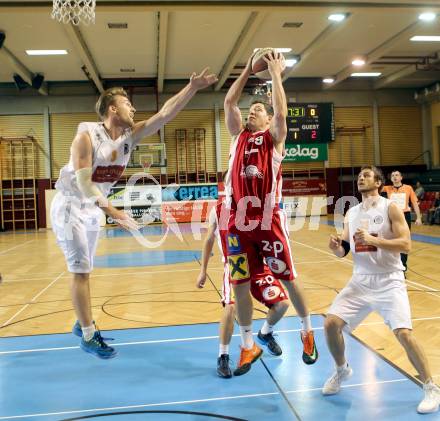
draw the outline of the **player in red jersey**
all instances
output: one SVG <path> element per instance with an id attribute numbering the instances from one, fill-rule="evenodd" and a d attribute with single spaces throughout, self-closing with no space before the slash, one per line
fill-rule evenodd
<path id="1" fill-rule="evenodd" d="M 281 166 L 285 151 L 287 104 L 281 74 L 285 67 L 284 57 L 278 53 L 270 53 L 265 59 L 272 78 L 272 107 L 260 101 L 252 103 L 246 126 L 243 125 L 241 113 L 238 104 L 241 94 L 251 73 L 251 57 L 240 76 L 233 84 L 226 95 L 224 104 L 226 125 L 232 137 L 228 172 L 225 180 L 226 206 L 231 212 L 230 217 L 224 220 L 224 226 L 220 229 L 227 229 L 229 276 L 234 289 L 236 300 L 236 308 L 242 339 L 242 347 L 240 360 L 234 374 L 239 375 L 246 373 L 263 352 L 254 342 L 252 334 L 252 301 L 249 281 L 262 256 L 275 277 L 281 280 L 287 289 L 291 300 L 303 323 L 301 338 L 304 344 L 303 361 L 307 364 L 313 364 L 317 359 L 318 355 L 311 326 L 310 318 L 301 287 L 295 279 L 297 275 L 292 260 L 289 240 L 286 213 L 279 208 L 282 187 Z"/>
<path id="2" fill-rule="evenodd" d="M 233 377 L 229 362 L 229 346 L 233 333 L 235 309 L 228 272 L 227 253 L 225 237 L 228 231 L 219 231 L 219 221 L 222 203 L 220 203 L 209 213 L 209 223 L 208 232 L 204 242 L 201 263 L 201 268 L 195 285 L 199 288 L 203 288 L 206 282 L 207 274 L 207 268 L 215 240 L 217 238 L 225 269 L 223 278 L 222 293 L 223 314 L 220 323 L 219 342 L 219 352 L 217 362 L 217 373 L 220 377 L 227 378 Z M 261 260 L 250 283 L 250 289 L 253 297 L 268 308 L 267 317 L 258 335 L 258 340 L 267 347 L 270 353 L 279 357 L 283 351 L 273 335 L 273 329 L 275 325 L 284 315 L 288 308 L 288 297 L 279 281 L 273 277 L 268 267 Z"/>

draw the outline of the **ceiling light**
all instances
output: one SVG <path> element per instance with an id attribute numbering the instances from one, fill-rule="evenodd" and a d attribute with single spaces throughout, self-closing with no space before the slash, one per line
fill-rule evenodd
<path id="1" fill-rule="evenodd" d="M 440 36 L 436 36 L 428 35 L 426 36 L 414 36 L 411 38 L 410 39 L 411 41 L 426 42 L 440 42 Z"/>
<path id="2" fill-rule="evenodd" d="M 420 14 L 418 18 L 420 19 L 419 20 L 425 21 L 429 22 L 435 20 L 436 18 L 436 14 L 431 12 L 427 12 Z"/>
<path id="3" fill-rule="evenodd" d="M 128 27 L 128 23 L 118 22 L 110 22 L 107 24 L 109 29 L 127 29 Z"/>
<path id="4" fill-rule="evenodd" d="M 330 84 L 334 82 L 335 81 L 334 78 L 324 78 L 323 81 L 323 83 Z"/>
<path id="5" fill-rule="evenodd" d="M 383 73 L 379 72 L 362 72 L 358 73 L 353 73 L 352 72 L 351 77 L 377 77 L 381 75 Z"/>
<path id="6" fill-rule="evenodd" d="M 29 55 L 64 55 L 68 54 L 66 50 L 26 50 L 26 54 Z"/>
<path id="7" fill-rule="evenodd" d="M 283 53 L 287 53 L 292 51 L 292 49 L 290 48 L 274 48 L 276 52 Z M 261 49 L 259 48 L 255 48 L 254 51 L 254 53 L 259 50 Z"/>
<path id="8" fill-rule="evenodd" d="M 365 60 L 361 59 L 355 59 L 352 61 L 352 65 L 357 66 L 361 66 L 365 65 Z"/>
<path id="9" fill-rule="evenodd" d="M 339 22 L 343 21 L 346 17 L 346 14 L 338 13 L 336 14 L 332 14 L 328 16 L 328 20 L 335 22 Z"/>
<path id="10" fill-rule="evenodd" d="M 301 22 L 286 22 L 281 26 L 284 28 L 298 28 L 302 26 L 304 24 Z"/>
<path id="11" fill-rule="evenodd" d="M 286 67 L 292 67 L 296 64 L 298 60 L 296 59 L 286 59 L 285 61 Z"/>

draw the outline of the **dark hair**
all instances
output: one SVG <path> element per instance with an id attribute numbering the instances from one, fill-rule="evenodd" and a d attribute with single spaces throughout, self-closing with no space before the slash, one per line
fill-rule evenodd
<path id="1" fill-rule="evenodd" d="M 380 182 L 380 185 L 378 189 L 379 193 L 381 191 L 385 183 L 385 179 L 383 174 L 381 170 L 375 166 L 369 165 L 364 165 L 366 166 L 362 166 L 360 172 L 362 172 L 364 170 L 371 170 L 374 174 L 374 179 L 376 182 Z"/>
<path id="2" fill-rule="evenodd" d="M 260 100 L 254 100 L 250 105 L 250 107 L 255 104 L 262 104 L 264 107 L 268 115 L 269 115 L 273 116 L 274 114 L 273 107 L 267 102 Z"/>
<path id="3" fill-rule="evenodd" d="M 95 109 L 97 113 L 101 120 L 104 120 L 107 115 L 108 107 L 114 104 L 116 96 L 121 96 L 129 98 L 127 92 L 121 87 L 114 87 L 106 90 L 101 94 L 96 104 Z"/>

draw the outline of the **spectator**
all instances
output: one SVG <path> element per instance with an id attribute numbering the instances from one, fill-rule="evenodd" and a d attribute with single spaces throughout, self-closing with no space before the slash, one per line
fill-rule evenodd
<path id="1" fill-rule="evenodd" d="M 440 193 L 436 191 L 435 196 L 435 201 L 433 205 L 429 210 L 428 218 L 430 226 L 434 224 L 437 219 L 437 222 L 440 218 Z"/>
<path id="2" fill-rule="evenodd" d="M 419 181 L 417 181 L 416 184 L 415 193 L 417 198 L 419 202 L 423 200 L 425 192 L 423 187 Z"/>

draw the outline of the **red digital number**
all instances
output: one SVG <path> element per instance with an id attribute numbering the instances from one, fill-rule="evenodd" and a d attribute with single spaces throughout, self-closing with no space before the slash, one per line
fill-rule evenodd
<path id="1" fill-rule="evenodd" d="M 311 134 L 311 138 L 314 139 L 318 138 L 317 137 L 317 135 L 316 130 L 312 130 Z"/>

